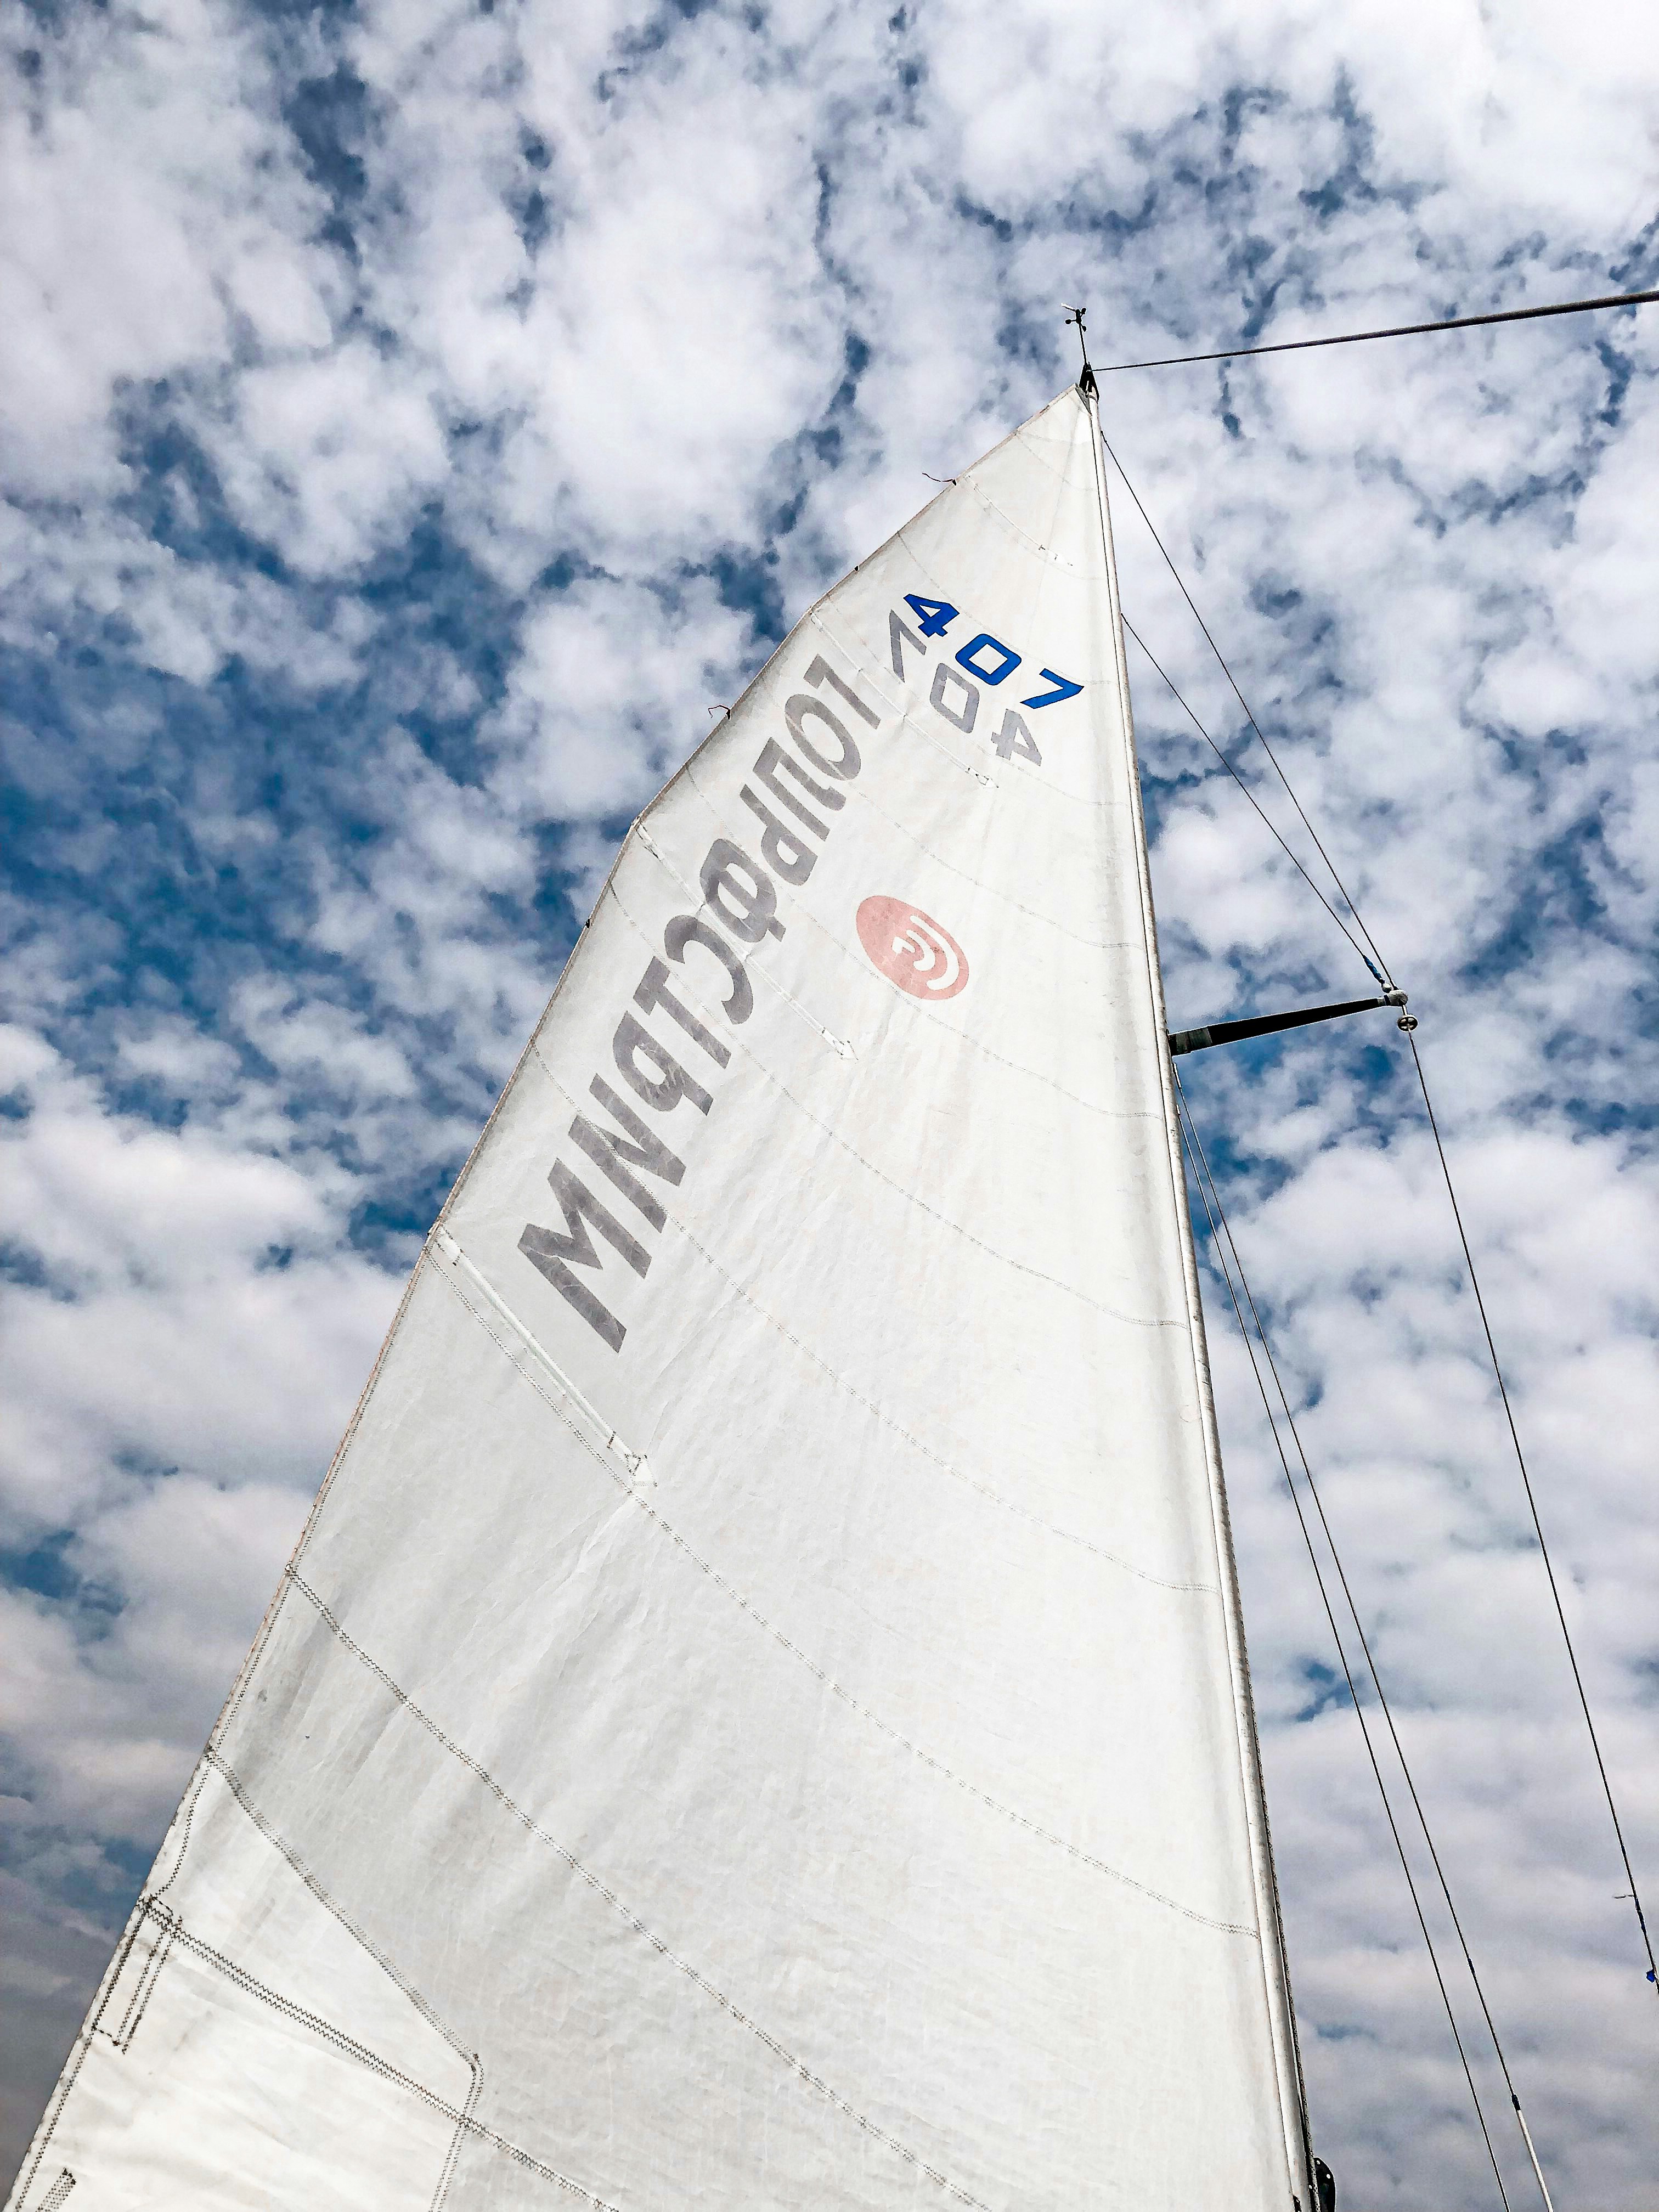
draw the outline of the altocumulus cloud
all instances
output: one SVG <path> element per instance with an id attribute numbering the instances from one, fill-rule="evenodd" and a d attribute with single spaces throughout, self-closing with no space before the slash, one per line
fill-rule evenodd
<path id="1" fill-rule="evenodd" d="M 13 11 L 2 121 L 9 216 L 1 323 L 9 830 L 5 1575 L 7 2160 L 15 2161 L 372 1358 L 419 1241 L 556 973 L 625 823 L 816 592 L 1071 373 L 1058 302 L 1086 297 L 1103 358 L 1652 283 L 1659 40 L 1646 10 L 1259 1 L 1246 10 L 922 4 Z M 1639 1868 L 1658 1890 L 1653 929 L 1659 324 L 1628 317 L 1109 380 L 1108 428 L 1425 1023 L 1421 1030 Z M 1656 2173 L 1655 2013 L 1408 1073 L 1389 1030 L 1338 1030 L 1191 1065 L 1189 1091 L 1304 1407 L 1303 1429 L 1562 2202 L 1641 2212 Z M 1231 1340 L 1214 1331 L 1293 1960 L 1322 2137 L 1361 2207 L 1489 2201 L 1483 2160 L 1252 1394 Z M 1180 1020 L 1369 988 L 1363 972 L 1152 675 L 1137 658 L 1172 1004 Z M 1218 737 L 1242 719 L 1127 501 L 1119 501 L 1127 611 Z"/>

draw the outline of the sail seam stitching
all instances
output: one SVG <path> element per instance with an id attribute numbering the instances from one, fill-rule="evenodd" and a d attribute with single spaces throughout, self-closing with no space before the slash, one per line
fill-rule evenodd
<path id="1" fill-rule="evenodd" d="M 912 720 L 908 684 L 902 698 L 896 702 L 884 672 L 878 665 L 873 672 L 859 655 L 850 652 L 817 611 L 806 618 L 857 673 L 860 681 L 874 691 L 888 709 L 902 736 L 905 729 L 954 767 L 990 790 L 997 789 L 997 779 L 990 771 L 957 756 L 949 744 L 919 720 Z"/>
<path id="2" fill-rule="evenodd" d="M 9 2203 L 21 2203 L 26 2198 L 52 2146 L 106 2008 L 147 1918 L 154 1898 L 142 1893 L 130 1914 L 122 1936 L 105 1970 L 58 2082 L 30 2144 Z M 189 1838 L 190 1824 L 207 1771 L 205 1759 L 198 1760 L 183 1809 L 185 1815 L 179 1858 L 163 1888 L 176 1876 Z M 261 1627 L 261 1637 L 270 1627 L 288 1592 L 287 1575 L 281 1580 Z M 215 1729 L 224 1726 L 222 1712 Z M 252 1652 L 243 1671 L 252 1666 Z"/>
<path id="3" fill-rule="evenodd" d="M 1151 1110 L 1115 1107 L 1092 1101 L 1066 1089 L 1050 1076 L 1000 1054 L 924 1003 L 914 1006 L 912 1012 L 945 1031 L 957 1042 L 988 1060 L 1052 1091 L 1055 1095 L 1101 1118 L 1119 1121 L 1154 1120 Z M 763 966 L 757 965 L 751 958 L 748 969 L 791 1006 L 818 1036 L 846 1056 L 857 1056 L 849 1040 L 841 1040 Z M 860 972 L 847 947 L 805 905 L 797 905 L 792 918 L 811 927 L 855 973 Z M 649 836 L 641 832 L 639 842 L 689 899 L 696 902 L 701 896 Z M 736 828 L 693 779 L 689 783 L 721 830 Z M 1130 940 L 1091 940 L 1074 936 L 1073 941 L 1091 950 L 1108 952 L 1129 950 Z M 611 899 L 643 942 L 651 941 L 612 884 L 610 887 Z M 925 858 L 951 868 L 919 839 L 910 838 Z M 991 889 L 961 870 L 951 869 L 979 890 Z M 1047 919 L 1011 899 L 1007 902 L 1041 923 Z M 1049 925 L 1069 937 L 1074 935 L 1058 923 Z M 891 821 L 878 805 L 875 811 Z"/>
<path id="4" fill-rule="evenodd" d="M 592 1402 L 527 1327 L 447 1229 L 434 1237 L 438 1258 L 445 1267 L 465 1277 L 483 1298 L 519 1336 L 547 1370 L 556 1388 L 587 1421 L 606 1450 L 615 1450 L 622 1459 L 630 1478 L 637 1478 L 647 1458 L 645 1453 L 634 1451 L 604 1413 Z M 538 1050 L 537 1061 L 552 1080 L 545 1060 Z M 567 1103 L 574 1103 L 562 1085 L 555 1085 Z"/>
<path id="5" fill-rule="evenodd" d="M 820 1369 L 831 1382 L 939 1468 L 995 1505 L 1154 1587 L 1181 1594 L 1216 1596 L 1215 1586 L 1204 1582 L 1176 1580 L 1157 1575 L 1078 1533 L 1048 1520 L 973 1476 L 936 1451 L 838 1372 L 766 1309 L 738 1279 L 731 1274 L 685 1225 L 671 1214 L 666 1217 L 684 1240 L 770 1327 Z"/>
<path id="6" fill-rule="evenodd" d="M 864 790 L 855 795 L 930 860 L 981 892 L 999 899 L 1018 912 L 1086 950 L 1109 952 L 1127 949 L 1127 939 L 1096 939 L 1085 935 L 969 872 L 937 853 Z M 1023 773 L 1018 781 L 1026 783 L 1036 781 L 1033 776 Z M 1109 802 L 1079 802 L 1105 806 Z"/>
<path id="7" fill-rule="evenodd" d="M 466 1767 L 528 1832 L 555 1852 L 571 1870 L 672 1966 L 757 2039 L 800 2078 L 841 2112 L 960 2202 L 981 2212 L 990 2212 L 980 2199 L 951 2179 L 841 2095 L 651 1929 L 598 1875 L 513 1799 L 489 1772 L 439 1726 L 346 1631 L 319 1595 L 291 1568 L 290 1577 L 332 1634 L 453 1757 Z"/>
<path id="8" fill-rule="evenodd" d="M 210 1748 L 205 1757 L 227 1786 L 239 1808 L 287 1863 L 316 1899 L 376 1963 L 422 2016 L 482 2079 L 482 2064 L 477 2054 L 470 2051 L 433 2006 L 405 1978 L 386 1955 L 327 1892 L 308 1865 L 253 1802 L 241 1778 L 218 1752 Z"/>
<path id="9" fill-rule="evenodd" d="M 769 988 L 796 1012 L 817 1036 L 842 1056 L 852 1055 L 852 1043 L 827 1029 L 816 1015 L 768 969 L 753 966 L 752 957 L 745 965 L 751 975 L 757 974 Z M 700 902 L 706 902 L 703 894 L 690 884 L 679 870 L 649 836 L 642 832 L 639 841 L 695 906 Z M 693 777 L 688 776 L 688 786 L 722 830 L 742 830 L 734 823 L 715 806 L 706 790 Z M 626 916 L 619 895 L 612 890 L 613 900 Z M 646 935 L 629 915 L 628 919 L 638 935 Z"/>
<path id="10" fill-rule="evenodd" d="M 473 2112 L 482 2096 L 484 2073 L 480 2056 L 465 2046 L 432 2004 L 410 1982 L 327 1891 L 308 1865 L 253 1802 L 240 1777 L 211 1744 L 204 1755 L 225 1784 L 240 1808 L 283 1859 L 322 1906 L 373 1959 L 415 2008 L 466 2063 L 471 2077 L 469 2092 L 428 2212 L 440 2212 L 447 2198 L 468 2116 Z"/>
<path id="11" fill-rule="evenodd" d="M 618 2212 L 618 2208 L 476 2118 L 466 2107 L 459 2107 L 333 2025 L 264 1983 L 234 1960 L 189 1930 L 175 1915 L 173 1934 L 178 1943 L 259 2001 L 316 2033 L 368 2070 L 398 2084 L 468 2132 L 477 2136 L 602 2212 Z M 291 1567 L 288 1575 L 303 1591 L 307 1587 Z"/>
<path id="12" fill-rule="evenodd" d="M 1091 1100 L 1066 1089 L 1050 1076 L 999 1053 L 925 1003 L 915 1003 L 908 1012 L 945 1031 L 962 1045 L 1012 1073 L 1042 1085 L 1069 1103 L 1101 1119 L 1122 1121 L 1154 1121 L 1158 1117 L 1149 1109 L 1115 1107 Z M 818 1036 L 835 1045 L 838 1042 L 817 1018 L 751 957 L 747 968 L 793 1006 Z M 811 924 L 850 965 L 854 964 L 846 947 L 811 912 L 798 908 L 793 918 Z M 643 944 L 652 941 L 613 886 L 611 898 Z M 653 845 L 647 848 L 689 897 L 698 897 L 659 848 Z M 1103 943 L 1093 949 L 1109 951 L 1129 949 L 1127 942 Z M 751 1059 L 757 1059 L 752 1049 L 738 1039 L 738 1048 Z M 701 1012 L 708 1012 L 704 1002 L 687 989 Z M 849 1055 L 859 1057 L 850 1040 L 845 1040 Z M 711 806 L 715 821 L 726 828 L 724 818 Z M 937 857 L 918 842 L 919 848 L 930 859 Z"/>
<path id="13" fill-rule="evenodd" d="M 1080 1287 L 996 1248 L 935 1207 L 861 1154 L 829 1123 L 817 1116 L 741 1038 L 734 1038 L 735 1046 L 757 1070 L 763 1079 L 878 1181 L 941 1225 L 999 1262 L 1036 1281 L 1042 1282 L 1127 1327 L 1158 1329 L 1182 1329 L 1188 1326 L 1186 1316 L 1135 1316 L 1094 1297 Z"/>
<path id="14" fill-rule="evenodd" d="M 927 1767 L 1004 1818 L 1130 1890 L 1196 1923 L 1225 1934 L 1257 1938 L 1256 1928 L 1201 1911 L 1127 1875 L 1000 1801 L 919 1745 L 862 1702 L 753 1605 L 712 1563 L 703 1558 L 666 1516 L 617 1474 L 556 1403 L 547 1395 L 536 1375 L 522 1367 L 487 1319 L 468 1299 L 459 1279 L 446 1272 L 445 1279 L 460 1302 L 501 1349 L 515 1372 L 532 1387 L 601 1467 L 625 1498 L 649 1518 L 723 1594 L 850 1709 Z M 295 1575 L 295 1583 L 315 1604 L 322 1603 Z"/>
<path id="15" fill-rule="evenodd" d="M 664 1207 L 665 1221 L 757 1316 L 818 1369 L 836 1387 L 945 1474 L 1007 1512 L 1152 1585 L 1181 1594 L 1218 1595 L 1214 1583 L 1162 1577 L 1074 1531 L 1047 1519 L 965 1470 L 927 1443 L 830 1363 L 760 1302 L 755 1292 L 717 1258 L 671 1209 Z M 596 1429 L 607 1430 L 607 1420 L 565 1377 L 562 1371 L 515 1312 L 468 1260 L 467 1271 L 477 1275 L 489 1301 L 498 1307 L 531 1348 L 537 1352 L 574 1401 L 591 1412 Z M 550 1084 L 568 1105 L 580 1106 L 538 1048 L 534 1057 Z"/>

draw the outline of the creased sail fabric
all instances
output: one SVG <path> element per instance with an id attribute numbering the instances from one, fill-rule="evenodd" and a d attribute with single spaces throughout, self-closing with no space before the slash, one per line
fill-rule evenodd
<path id="1" fill-rule="evenodd" d="M 1170 1139 L 1160 1001 L 1091 419 L 1069 392 L 970 471 L 817 605 L 632 832 L 531 1045 L 431 1238 L 311 1523 L 174 1824 L 23 2174 L 21 2203 L 125 2206 L 775 2208 L 1285 2208 L 1304 2185 L 1286 2017 L 1184 1216 Z"/>

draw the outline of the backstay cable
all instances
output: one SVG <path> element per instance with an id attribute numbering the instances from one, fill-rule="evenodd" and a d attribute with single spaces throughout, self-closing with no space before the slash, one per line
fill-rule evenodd
<path id="1" fill-rule="evenodd" d="M 1211 1231 L 1212 1249 L 1218 1261 L 1274 1442 L 1372 1771 L 1494 2175 L 1504 2212 L 1512 2212 L 1476 2084 L 1401 1833 L 1308 1523 L 1233 1280 L 1233 1265 L 1238 1263 L 1236 1244 L 1231 1264 L 1223 1238 L 1226 1218 L 1176 1071 L 1176 1087 L 1182 1127 L 1191 1149 L 1198 1188 Z"/>

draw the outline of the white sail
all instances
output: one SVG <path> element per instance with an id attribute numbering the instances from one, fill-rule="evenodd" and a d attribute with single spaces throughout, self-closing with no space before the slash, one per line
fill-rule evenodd
<path id="1" fill-rule="evenodd" d="M 18 2203 L 125 2207 L 859 2207 L 1285 2209 L 1309 2198 L 1298 2093 L 1183 1198 L 1098 453 L 1088 405 L 1069 392 L 965 475 L 816 607 L 631 834 L 539 1027 L 433 1235 L 307 1532 L 173 1826 L 22 2173 Z"/>

